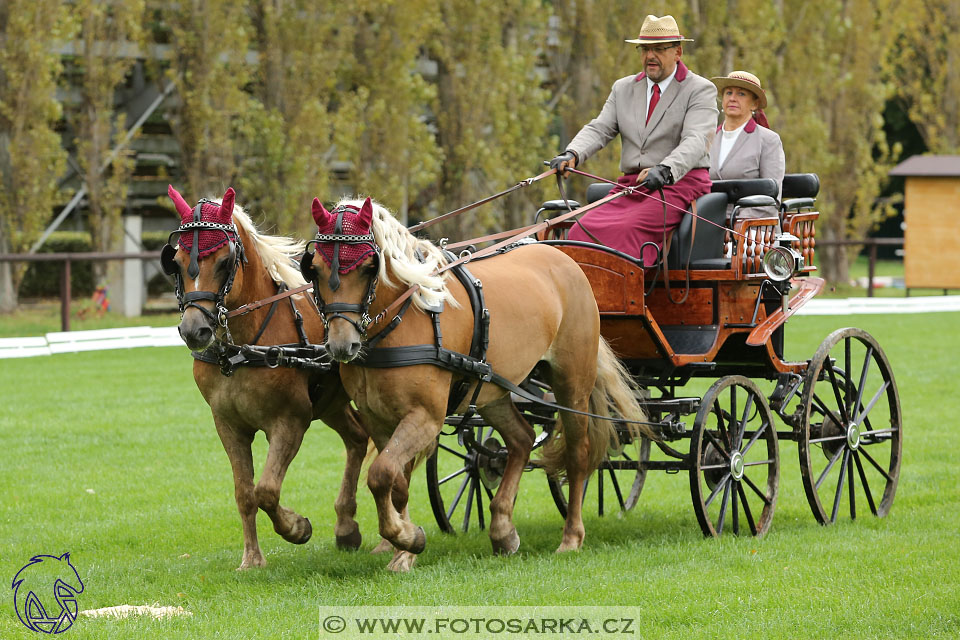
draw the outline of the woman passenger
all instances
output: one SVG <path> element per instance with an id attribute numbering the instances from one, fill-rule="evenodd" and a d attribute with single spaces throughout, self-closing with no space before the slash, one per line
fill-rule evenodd
<path id="1" fill-rule="evenodd" d="M 746 71 L 735 71 L 724 77 L 715 77 L 711 79 L 717 88 L 724 116 L 723 123 L 718 129 L 710 151 L 710 179 L 715 180 L 758 178 L 773 178 L 781 191 L 785 167 L 785 158 L 781 140 L 778 134 L 770 130 L 763 109 L 768 103 L 758 77 Z M 738 216 L 751 218 L 773 216 L 779 217 L 779 212 L 774 206 L 741 210 Z"/>

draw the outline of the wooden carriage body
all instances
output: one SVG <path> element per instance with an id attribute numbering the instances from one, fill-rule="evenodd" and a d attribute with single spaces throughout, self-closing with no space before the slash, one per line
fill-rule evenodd
<path id="1" fill-rule="evenodd" d="M 803 178 L 802 199 L 787 199 L 781 218 L 739 218 L 727 219 L 727 201 L 769 192 L 776 185 L 771 181 L 729 181 L 700 199 L 700 230 L 695 233 L 689 215 L 669 243 L 666 272 L 647 267 L 634 257 L 596 244 L 564 240 L 564 229 L 542 240 L 559 248 L 579 264 L 591 283 L 601 315 L 601 332 L 618 355 L 643 384 L 656 384 L 671 380 L 739 374 L 753 377 L 774 378 L 783 373 L 803 374 L 807 363 L 783 361 L 783 325 L 787 318 L 821 290 L 824 280 L 808 275 L 814 271 L 815 222 L 820 213 L 812 211 L 813 197 L 806 197 L 816 176 Z M 774 245 L 778 227 L 796 237 L 792 247 L 804 257 L 804 268 L 791 281 L 792 296 L 784 310 L 781 292 L 772 286 L 762 267 L 762 255 Z M 711 218 L 720 225 L 732 224 L 733 235 L 708 225 Z M 605 194 L 606 189 L 594 189 L 588 200 Z"/>

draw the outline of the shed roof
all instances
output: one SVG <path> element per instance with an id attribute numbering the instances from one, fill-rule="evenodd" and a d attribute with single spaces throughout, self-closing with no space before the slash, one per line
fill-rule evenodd
<path id="1" fill-rule="evenodd" d="M 960 155 L 914 155 L 896 166 L 888 173 L 892 176 L 925 176 L 960 177 Z"/>

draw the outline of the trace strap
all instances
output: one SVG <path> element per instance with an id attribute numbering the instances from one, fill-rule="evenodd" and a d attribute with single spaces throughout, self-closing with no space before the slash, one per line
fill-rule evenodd
<path id="1" fill-rule="evenodd" d="M 415 233 L 419 231 L 451 217 L 470 210 L 519 189 L 530 185 L 554 173 L 554 170 L 549 170 L 539 175 L 522 180 L 513 186 L 509 188 L 468 205 L 441 215 L 408 228 L 411 233 Z"/>
<path id="2" fill-rule="evenodd" d="M 510 245 L 527 236 L 555 226 L 573 216 L 583 213 L 627 194 L 626 190 L 618 193 L 610 194 L 594 202 L 537 224 L 508 232 L 509 237 L 495 244 L 473 253 L 466 254 L 436 270 L 432 275 L 438 275 L 461 264 L 497 253 L 501 249 Z M 419 285 L 414 285 L 375 317 L 370 324 L 377 323 L 397 309 L 404 300 L 419 289 Z M 450 249 L 468 245 L 479 240 L 474 240 L 448 245 L 444 248 Z M 548 173 L 554 173 L 556 170 L 551 169 Z M 502 238 L 504 234 L 494 234 Z"/>
<path id="3" fill-rule="evenodd" d="M 225 315 L 228 318 L 244 315 L 273 302 L 290 297 L 299 293 L 312 289 L 313 285 L 309 283 L 293 289 L 287 290 L 264 299 L 249 303 L 241 306 L 236 309 L 230 311 Z"/>
<path id="4" fill-rule="evenodd" d="M 682 208 L 667 202 L 663 199 L 639 190 L 636 186 L 625 188 L 623 193 L 633 193 L 647 198 L 659 200 L 666 207 L 670 207 L 678 210 L 687 215 L 692 215 L 694 219 L 697 219 L 726 231 L 734 235 L 747 239 L 746 235 L 735 231 L 722 225 L 697 215 L 695 208 L 692 213 Z M 568 171 L 602 182 L 616 186 L 617 182 L 572 168 Z"/>

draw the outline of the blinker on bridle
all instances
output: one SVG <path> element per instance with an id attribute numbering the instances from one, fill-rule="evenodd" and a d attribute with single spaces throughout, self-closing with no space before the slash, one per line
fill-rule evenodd
<path id="1" fill-rule="evenodd" d="M 202 206 L 207 203 L 219 206 L 215 201 L 201 198 L 193 210 L 192 221 L 181 225 L 168 236 L 168 241 L 161 251 L 161 263 L 164 273 L 175 278 L 175 290 L 181 315 L 190 307 L 198 309 L 215 325 L 227 327 L 226 316 L 225 298 L 231 289 L 240 261 L 247 262 L 241 238 L 235 225 L 201 220 Z M 187 274 L 192 280 L 199 276 L 199 243 L 201 230 L 222 231 L 230 248 L 231 270 L 218 292 L 204 291 L 195 291 L 184 293 L 181 272 L 174 259 L 176 254 L 180 236 L 185 232 L 192 232 L 192 244 L 190 248 L 190 259 L 187 269 Z M 216 315 L 196 302 L 209 301 L 213 302 L 216 309 Z M 177 242 L 172 240 L 177 235 Z"/>
<path id="2" fill-rule="evenodd" d="M 314 283 L 314 296 L 325 330 L 332 319 L 341 318 L 354 326 L 362 337 L 366 337 L 366 331 L 372 320 L 369 314 L 369 309 L 375 298 L 375 290 L 379 279 L 376 272 L 369 281 L 366 297 L 362 303 L 325 303 L 316 285 L 318 276 L 312 264 L 315 253 L 310 253 L 310 245 L 316 245 L 320 243 L 332 243 L 331 273 L 327 284 L 333 292 L 340 288 L 340 243 L 353 244 L 366 244 L 373 248 L 379 268 L 380 249 L 371 230 L 368 234 L 362 235 L 343 234 L 343 216 L 346 211 L 359 212 L 356 208 L 349 205 L 342 205 L 334 210 L 336 217 L 333 234 L 318 233 L 315 238 L 307 243 L 304 256 L 301 262 L 301 272 L 306 280 Z M 355 313 L 361 316 L 357 322 L 343 313 Z"/>

